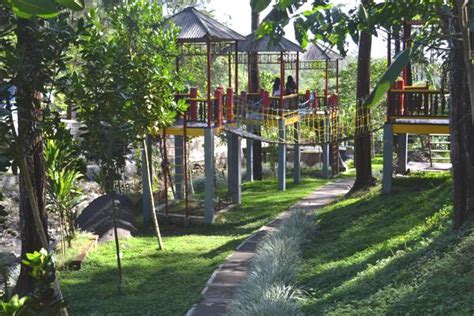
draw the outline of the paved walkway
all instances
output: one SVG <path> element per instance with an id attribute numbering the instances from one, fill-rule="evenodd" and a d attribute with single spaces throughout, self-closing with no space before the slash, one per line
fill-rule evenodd
<path id="1" fill-rule="evenodd" d="M 292 210 L 303 209 L 314 210 L 333 202 L 349 191 L 353 183 L 354 179 L 340 179 L 332 183 L 319 188 L 307 197 L 301 200 L 284 213 L 252 235 L 236 248 L 237 249 L 211 276 L 202 292 L 203 297 L 200 302 L 196 304 L 187 312 L 187 316 L 192 316 L 225 315 L 227 307 L 231 301 L 238 288 L 246 278 L 250 261 L 255 254 L 258 242 L 268 233 L 276 229 L 279 225 L 289 214 Z"/>

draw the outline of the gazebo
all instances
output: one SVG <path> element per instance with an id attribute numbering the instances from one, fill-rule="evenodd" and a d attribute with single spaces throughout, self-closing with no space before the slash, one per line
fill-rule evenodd
<path id="1" fill-rule="evenodd" d="M 211 67 L 214 56 L 223 55 L 224 49 L 229 50 L 224 55 L 229 57 L 229 81 L 230 95 L 232 96 L 232 75 L 231 66 L 232 54 L 235 53 L 235 60 L 237 65 L 237 54 L 238 41 L 243 41 L 245 38 L 228 27 L 190 6 L 169 18 L 169 22 L 179 27 L 180 31 L 177 37 L 180 53 L 176 58 L 176 69 L 179 73 L 180 65 L 180 59 L 186 56 L 206 56 L 206 92 L 205 99 L 198 98 L 197 89 L 193 89 L 187 94 L 176 94 L 176 99 L 183 98 L 189 104 L 189 108 L 182 118 L 178 118 L 173 126 L 161 130 L 163 164 L 164 184 L 166 192 L 168 191 L 168 179 L 172 178 L 168 165 L 166 136 L 174 135 L 174 151 L 175 155 L 174 182 L 176 197 L 185 201 L 185 215 L 186 221 L 190 219 L 188 184 L 189 178 L 188 147 L 187 142 L 188 136 L 204 136 L 205 184 L 204 210 L 205 212 L 204 219 L 206 223 L 213 223 L 215 216 L 215 186 L 214 137 L 223 131 L 223 91 L 218 88 L 212 96 L 212 79 Z M 232 182 L 229 189 L 233 203 L 240 204 L 240 182 Z M 165 211 L 168 216 L 168 201 L 166 193 L 165 200 Z M 236 70 L 235 77 L 235 89 L 238 89 L 238 75 Z M 232 151 L 232 154 L 237 155 L 238 151 Z M 232 102 L 232 97 L 226 99 Z M 172 190 L 174 184 L 170 183 Z M 232 112 L 232 105 L 231 110 L 226 112 Z"/>
<path id="2" fill-rule="evenodd" d="M 207 119 L 208 128 L 212 126 L 211 83 L 212 76 L 211 71 L 212 57 L 220 55 L 229 55 L 229 87 L 232 87 L 231 60 L 231 51 L 235 51 L 236 68 L 237 70 L 237 52 L 238 42 L 244 40 L 244 37 L 223 24 L 213 19 L 207 15 L 197 10 L 193 7 L 188 7 L 169 18 L 174 24 L 180 28 L 180 32 L 177 38 L 177 42 L 181 47 L 181 53 L 176 60 L 176 65 L 178 72 L 180 65 L 180 57 L 187 56 L 206 56 L 207 60 L 206 67 L 206 71 L 207 101 L 208 105 L 207 110 L 208 114 Z M 235 75 L 235 90 L 238 91 L 238 75 L 236 70 Z M 229 52 L 223 53 L 224 49 Z"/>

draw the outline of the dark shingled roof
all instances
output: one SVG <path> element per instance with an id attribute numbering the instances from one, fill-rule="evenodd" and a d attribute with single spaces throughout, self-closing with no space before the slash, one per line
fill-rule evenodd
<path id="1" fill-rule="evenodd" d="M 208 38 L 212 41 L 231 41 L 244 40 L 243 36 L 224 25 L 192 7 L 188 7 L 169 18 L 175 22 L 173 23 L 180 28 L 180 33 L 178 37 L 178 42 L 205 42 Z"/>
<path id="2" fill-rule="evenodd" d="M 334 61 L 343 59 L 341 55 L 332 50 L 328 47 L 323 47 L 316 43 L 312 43 L 303 57 L 303 60 L 310 61 L 327 61 L 325 60 Z"/>
<path id="3" fill-rule="evenodd" d="M 256 33 L 254 32 L 245 37 L 245 41 L 239 42 L 238 45 L 238 51 L 241 52 L 303 52 L 303 49 L 297 44 L 283 37 L 277 41 L 272 40 L 269 36 L 265 36 L 259 40 L 256 39 Z"/>

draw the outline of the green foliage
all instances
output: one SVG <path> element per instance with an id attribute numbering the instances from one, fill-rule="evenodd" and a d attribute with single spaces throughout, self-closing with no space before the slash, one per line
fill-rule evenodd
<path id="1" fill-rule="evenodd" d="M 65 12 L 52 19 L 46 20 L 38 19 L 24 20 L 16 16 L 7 4 L 0 2 L 0 78 L 3 78 L 0 82 L 0 171 L 4 171 L 13 165 L 17 165 L 16 159 L 21 155 L 18 151 L 19 147 L 24 146 L 25 139 L 17 139 L 13 121 L 13 114 L 21 109 L 25 113 L 40 113 L 50 106 L 50 98 L 45 97 L 40 99 L 35 98 L 34 103 L 30 96 L 40 94 L 44 96 L 50 96 L 52 92 L 64 78 L 64 72 L 67 60 L 65 52 L 76 37 L 76 28 L 71 22 L 69 13 Z M 18 35 L 30 38 L 25 48 L 25 41 L 20 42 L 23 46 L 19 46 Z M 42 125 L 35 121 L 35 132 L 40 133 Z M 34 121 L 33 117 L 29 117 L 24 120 Z M 50 114 L 45 112 L 43 116 L 47 117 Z M 12 102 L 14 97 L 17 102 Z"/>
<path id="2" fill-rule="evenodd" d="M 81 152 L 81 148 L 79 142 L 75 140 L 70 131 L 67 127 L 66 124 L 60 121 L 59 116 L 55 116 L 54 118 L 46 121 L 45 123 L 44 132 L 45 140 L 44 149 L 45 161 L 47 168 L 55 170 L 68 169 L 82 173 L 85 173 L 86 169 L 86 161 L 80 156 Z"/>
<path id="3" fill-rule="evenodd" d="M 181 89 L 180 78 L 174 71 L 174 56 L 178 55 L 175 43 L 177 29 L 173 27 L 164 27 L 164 20 L 161 7 L 155 3 L 143 0 L 137 0 L 112 9 L 100 17 L 96 11 L 91 11 L 87 18 L 87 28 L 80 38 L 79 56 L 78 60 L 79 68 L 73 75 L 72 101 L 76 105 L 80 120 L 86 125 L 86 131 L 83 135 L 83 145 L 89 159 L 94 160 L 100 165 L 106 180 L 103 186 L 106 192 L 111 192 L 114 181 L 125 164 L 125 157 L 129 150 L 129 146 L 135 141 L 141 139 L 152 129 L 173 123 L 176 113 L 184 110 L 184 104 L 175 103 L 173 92 Z"/>
<path id="4" fill-rule="evenodd" d="M 395 82 L 402 71 L 409 63 L 412 55 L 414 51 L 418 49 L 419 45 L 415 45 L 413 48 L 409 48 L 400 53 L 395 60 L 390 66 L 372 91 L 367 100 L 363 100 L 363 106 L 371 108 L 379 104 L 382 99 L 385 95 L 390 89 L 391 85 Z"/>
<path id="5" fill-rule="evenodd" d="M 27 296 L 20 298 L 16 293 L 10 300 L 1 302 L 1 315 L 10 316 L 14 316 L 21 315 L 21 314 L 24 309 L 26 302 L 27 304 L 28 298 Z"/>
<path id="6" fill-rule="evenodd" d="M 35 281 L 35 290 L 22 298 L 15 294 L 9 299 L 4 297 L 0 306 L 0 314 L 13 316 L 20 315 L 46 315 L 57 314 L 60 308 L 64 307 L 64 302 L 56 293 L 53 287 L 54 282 L 56 278 L 53 257 L 44 249 L 26 254 L 26 260 L 22 260 L 22 264 L 29 267 L 31 275 Z"/>
<path id="7" fill-rule="evenodd" d="M 14 13 L 19 17 L 28 19 L 32 17 L 37 16 L 43 18 L 53 18 L 57 16 L 63 8 L 79 11 L 84 8 L 84 0 L 2 0 L 2 2 L 9 6 Z"/>
<path id="8" fill-rule="evenodd" d="M 59 309 L 64 307 L 64 302 L 63 300 L 54 289 L 54 283 L 56 278 L 55 269 L 55 264 L 53 259 L 53 255 L 44 249 L 26 254 L 26 260 L 22 260 L 22 264 L 30 268 L 30 273 L 35 281 L 35 288 L 34 292 L 29 294 L 28 303 L 26 307 L 26 314 L 36 314 L 40 313 L 45 314 L 53 314 L 57 313 Z"/>
<path id="9" fill-rule="evenodd" d="M 45 139 L 43 152 L 45 157 L 46 173 L 48 183 L 47 190 L 47 208 L 58 216 L 60 223 L 61 240 L 64 250 L 64 244 L 67 240 L 70 245 L 71 239 L 75 236 L 74 222 L 76 215 L 73 209 L 79 203 L 82 193 L 79 189 L 77 181 L 82 177 L 86 168 L 84 159 L 80 158 L 80 146 L 63 123 L 57 118 L 45 122 L 49 127 L 45 133 L 46 139 Z"/>

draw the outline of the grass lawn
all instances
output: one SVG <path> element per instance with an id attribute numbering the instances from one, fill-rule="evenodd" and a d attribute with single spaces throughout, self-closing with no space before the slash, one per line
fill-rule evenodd
<path id="1" fill-rule="evenodd" d="M 109 243 L 99 247 L 91 253 L 84 263 L 80 271 L 67 271 L 59 273 L 63 291 L 68 302 L 71 315 L 101 315 L 112 314 L 135 315 L 183 315 L 200 297 L 200 293 L 211 274 L 237 246 L 245 238 L 303 197 L 327 181 L 314 179 L 306 179 L 299 185 L 295 185 L 289 179 L 286 192 L 278 192 L 276 180 L 266 180 L 261 182 L 247 183 L 243 184 L 242 205 L 228 213 L 213 226 L 199 225 L 186 228 L 169 225 L 161 225 L 164 238 L 165 252 L 158 252 L 155 237 L 141 236 L 121 241 L 122 261 L 124 276 L 124 294 L 117 294 L 117 277 L 114 244 Z"/>
<path id="2" fill-rule="evenodd" d="M 410 177 L 395 180 L 393 194 L 386 196 L 380 194 L 380 187 L 347 199 L 319 211 L 317 231 L 305 251 L 299 279 L 300 284 L 308 294 L 302 303 L 304 312 L 308 315 L 326 315 L 435 314 L 474 314 L 474 292 L 472 288 L 474 281 L 474 223 L 468 224 L 466 228 L 457 233 L 451 231 L 452 206 L 450 174 L 414 174 Z"/>

